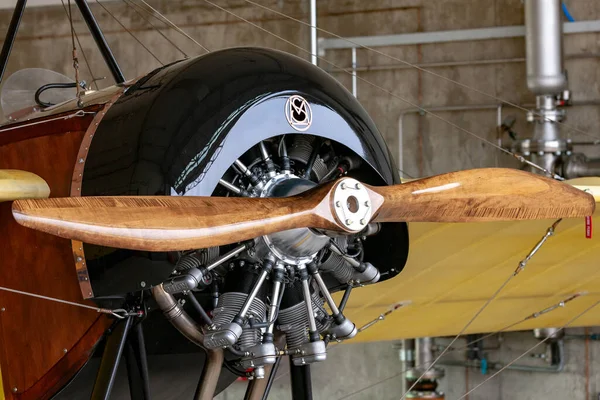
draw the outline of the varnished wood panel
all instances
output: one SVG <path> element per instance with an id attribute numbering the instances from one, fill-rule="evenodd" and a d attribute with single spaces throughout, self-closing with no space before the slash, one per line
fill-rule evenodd
<path id="1" fill-rule="evenodd" d="M 78 110 L 71 110 L 67 112 L 34 120 L 26 121 L 0 127 L 0 146 L 20 141 L 37 137 L 59 134 L 69 131 L 85 131 L 89 125 L 94 116 L 91 112 L 95 112 L 103 106 L 95 105 L 79 111 L 82 112 L 90 112 L 89 114 L 83 114 L 83 116 L 73 116 Z"/>
<path id="2" fill-rule="evenodd" d="M 46 398 L 62 383 L 72 375 L 85 359 L 93 343 L 100 338 L 106 318 L 91 310 L 0 291 L 0 306 L 4 311 L 0 312 L 0 359 L 6 398 Z M 2 286 L 72 301 L 82 301 L 74 265 L 70 241 L 21 227 L 12 219 L 10 203 L 0 203 L 0 231 L 5 239 L 0 245 L 0 286 Z M 0 168 L 10 168 L 21 169 L 38 174 L 50 185 L 52 196 L 69 196 L 72 173 L 84 131 L 73 131 L 60 134 L 46 135 L 26 139 L 27 133 L 19 133 L 20 141 L 9 140 L 10 133 L 0 132 L 0 136 L 6 144 L 0 147 Z M 97 330 L 89 330 L 97 320 L 99 325 Z M 85 343 L 81 341 L 88 331 Z"/>

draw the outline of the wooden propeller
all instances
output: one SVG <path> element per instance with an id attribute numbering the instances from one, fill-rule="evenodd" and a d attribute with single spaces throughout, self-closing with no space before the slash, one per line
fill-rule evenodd
<path id="1" fill-rule="evenodd" d="M 596 207 L 592 196 L 568 185 L 544 177 L 513 169 L 475 169 L 444 174 L 399 185 L 380 187 L 364 185 L 351 178 L 344 178 L 292 197 L 282 198 L 184 197 L 155 196 L 145 197 L 80 197 L 18 200 L 13 203 L 13 215 L 21 225 L 62 237 L 112 247 L 152 251 L 164 251 L 202 248 L 232 243 L 284 230 L 303 227 L 352 232 L 360 231 L 370 222 L 461 222 L 496 221 L 580 217 L 591 215 Z"/>

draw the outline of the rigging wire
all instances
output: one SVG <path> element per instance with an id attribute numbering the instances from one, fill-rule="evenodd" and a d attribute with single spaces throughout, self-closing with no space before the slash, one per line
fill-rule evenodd
<path id="1" fill-rule="evenodd" d="M 71 35 L 72 45 L 72 55 L 73 65 L 75 77 L 75 83 L 77 103 L 77 107 L 83 107 L 82 96 L 82 89 L 80 84 L 79 69 L 79 64 L 77 56 L 77 48 L 75 44 L 75 40 L 73 20 L 72 15 L 71 1 L 69 0 L 68 1 L 69 18 Z"/>
<path id="2" fill-rule="evenodd" d="M 122 24 L 116 16 L 112 13 L 98 0 L 96 0 L 96 3 L 98 3 L 116 22 L 132 37 L 158 62 L 162 65 L 164 65 L 164 63 L 145 45 L 123 24 Z"/>
<path id="3" fill-rule="evenodd" d="M 157 19 L 169 26 L 178 32 L 182 35 L 190 40 L 205 51 L 207 53 L 211 52 L 209 49 L 201 44 L 180 28 L 157 10 L 150 5 L 144 0 L 139 0 L 147 7 L 146 11 Z M 160 16 L 160 18 L 156 16 Z"/>
<path id="4" fill-rule="evenodd" d="M 79 307 L 88 309 L 93 310 L 99 313 L 109 314 L 119 319 L 123 319 L 128 316 L 141 316 L 140 312 L 130 312 L 122 308 L 118 309 L 106 309 L 79 303 L 56 298 L 32 293 L 24 291 L 17 290 L 4 287 L 0 287 L 0 290 L 22 295 L 41 299 L 60 303 Z"/>
<path id="5" fill-rule="evenodd" d="M 522 354 L 505 365 L 493 374 L 460 397 L 457 400 L 463 399 L 471 393 L 489 381 L 508 368 L 520 359 L 537 348 L 538 347 L 552 338 L 558 332 L 563 330 L 574 322 L 579 318 L 591 310 L 599 304 L 600 304 L 600 300 L 598 300 L 582 312 L 577 315 L 571 319 L 554 333 L 545 338 L 527 350 Z"/>
<path id="6" fill-rule="evenodd" d="M 551 306 L 539 311 L 533 313 L 513 323 L 507 325 L 498 330 L 488 334 L 482 337 L 467 343 L 465 346 L 457 348 L 453 348 L 446 352 L 446 356 L 449 354 L 455 353 L 459 351 L 464 350 L 470 345 L 477 343 L 489 337 L 506 331 L 516 326 L 521 323 L 540 316 L 559 308 L 563 306 L 570 301 L 587 294 L 587 292 L 578 293 L 567 298 Z M 407 372 L 415 368 L 422 368 L 428 366 L 430 363 L 426 363 L 407 368 L 393 375 L 373 383 L 358 390 L 340 397 L 338 400 L 342 400 L 363 392 L 388 381 L 403 375 Z"/>
<path id="7" fill-rule="evenodd" d="M 91 78 L 92 78 L 92 83 L 96 86 L 96 90 L 99 89 L 96 78 L 92 71 L 90 64 L 84 50 L 82 46 L 78 35 L 72 24 L 72 19 L 70 15 L 70 11 L 67 8 L 63 0 L 61 2 L 67 18 L 70 22 L 72 27 L 72 32 L 74 35 L 78 45 L 83 57 L 85 63 Z"/>
<path id="8" fill-rule="evenodd" d="M 553 173 L 545 168 L 538 165 L 524 158 L 524 157 L 514 153 L 483 137 L 476 134 L 467 129 L 460 126 L 441 116 L 426 109 L 411 101 L 360 76 L 356 75 L 356 78 L 386 93 L 395 98 L 401 100 L 427 114 L 453 127 L 478 139 L 492 147 L 497 149 L 506 154 L 515 158 L 520 162 L 540 171 L 558 180 L 565 180 L 559 175 Z M 279 39 L 303 52 L 310 54 L 310 51 L 260 26 L 237 14 L 208 0 L 203 1 L 229 14 L 278 39 Z M 317 55 L 318 59 L 353 76 L 352 71 L 340 67 L 334 63 L 324 58 Z"/>
<path id="9" fill-rule="evenodd" d="M 156 26 L 147 18 L 138 11 L 139 6 L 129 0 L 121 0 L 136 13 L 148 24 L 159 34 L 166 40 L 175 48 L 187 58 L 189 57 L 187 53 L 183 51 L 180 47 L 161 31 L 161 29 Z"/>
<path id="10" fill-rule="evenodd" d="M 371 51 L 377 54 L 423 72 L 444 80 L 474 92 L 518 109 L 527 113 L 531 112 L 534 115 L 543 118 L 544 120 L 554 122 L 567 128 L 573 131 L 584 135 L 590 137 L 598 139 L 599 137 L 565 123 L 553 120 L 532 110 L 530 110 L 515 103 L 501 98 L 478 89 L 435 72 L 386 53 L 369 46 L 362 45 L 348 38 L 341 36 L 309 23 L 286 14 L 279 11 L 255 2 L 252 0 L 242 0 L 247 3 L 274 13 L 283 17 L 319 31 L 326 34 L 345 41 L 357 47 Z"/>

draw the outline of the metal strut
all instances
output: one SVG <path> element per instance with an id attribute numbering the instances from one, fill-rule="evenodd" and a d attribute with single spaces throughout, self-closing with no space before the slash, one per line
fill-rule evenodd
<path id="1" fill-rule="evenodd" d="M 80 11 L 98 47 L 116 83 L 124 83 L 125 78 L 105 38 L 103 33 L 98 24 L 86 1 L 87 0 L 74 0 Z"/>
<path id="2" fill-rule="evenodd" d="M 8 59 L 10 55 L 23 14 L 26 6 L 27 0 L 18 0 L 15 7 L 4 41 L 2 49 L 0 53 L 0 83 L 1 83 L 8 63 Z"/>

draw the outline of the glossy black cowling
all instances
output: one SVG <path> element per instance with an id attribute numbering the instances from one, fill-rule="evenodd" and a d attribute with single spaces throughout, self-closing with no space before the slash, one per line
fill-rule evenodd
<path id="1" fill-rule="evenodd" d="M 388 149 L 374 123 L 352 94 L 324 71 L 293 55 L 269 49 L 257 48 L 236 48 L 210 53 L 203 56 L 174 63 L 156 70 L 139 80 L 112 106 L 100 124 L 90 148 L 85 167 L 82 190 L 82 195 L 185 195 L 208 196 L 216 189 L 219 180 L 236 159 L 262 140 L 285 134 L 308 134 L 328 139 L 344 146 L 364 160 L 361 167 L 350 174 L 367 183 L 378 185 L 399 183 L 399 177 Z M 106 296 L 134 291 L 163 281 L 174 270 L 167 254 L 147 253 L 102 248 L 86 245 L 85 251 L 95 296 Z M 403 268 L 408 252 L 408 234 L 406 224 L 385 224 L 376 240 L 367 240 L 365 244 L 365 259 L 380 269 L 383 280 L 394 276 Z M 293 95 L 300 95 L 309 102 L 312 112 L 312 124 L 303 133 L 291 126 L 285 112 L 286 101 Z"/>

